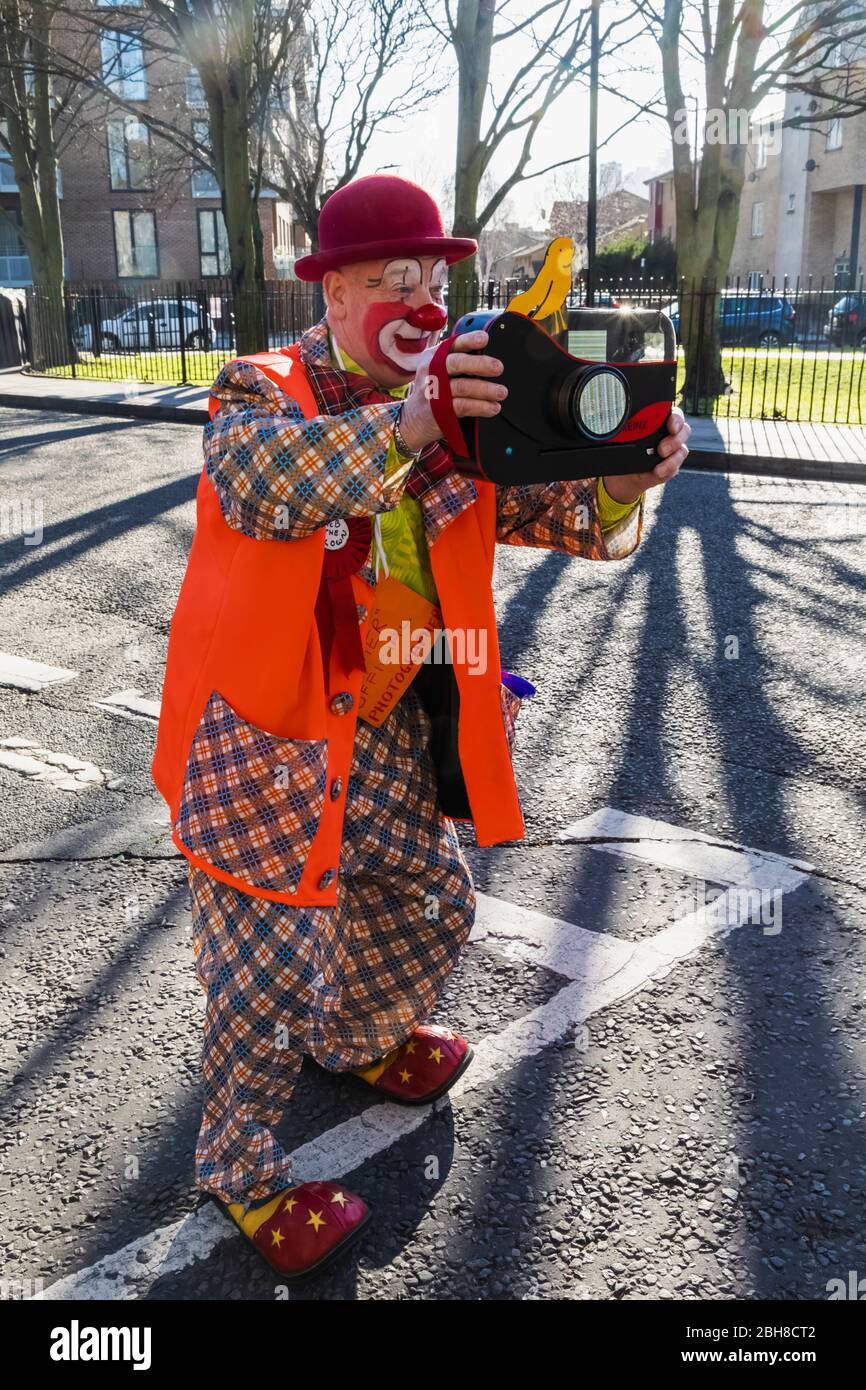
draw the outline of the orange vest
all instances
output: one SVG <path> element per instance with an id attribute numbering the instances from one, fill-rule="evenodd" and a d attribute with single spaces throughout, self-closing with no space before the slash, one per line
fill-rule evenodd
<path id="1" fill-rule="evenodd" d="M 323 567 L 324 530 L 296 541 L 252 539 L 226 523 L 213 485 L 203 469 L 198 485 L 196 530 L 171 626 L 153 773 L 154 782 L 169 806 L 175 845 L 198 868 L 254 896 L 301 906 L 335 905 L 346 790 L 350 772 L 362 672 L 342 670 L 337 642 L 331 645 L 329 671 L 325 674 L 314 611 Z M 219 837 L 221 816 L 232 814 L 232 789 L 227 778 L 224 803 L 194 845 L 183 842 L 177 826 L 194 738 L 215 691 L 249 730 L 288 740 L 326 740 L 325 791 L 317 807 L 318 821 L 297 884 L 287 887 L 277 874 L 272 888 L 259 872 L 255 882 L 211 863 L 205 846 Z M 471 643 L 456 643 L 454 671 L 460 696 L 458 750 L 478 844 L 484 846 L 523 837 L 523 823 L 513 776 L 500 699 L 500 663 L 492 589 L 496 518 L 495 485 L 477 480 L 478 500 L 451 521 L 430 548 L 431 563 L 446 629 L 486 631 L 487 668 L 482 674 L 455 658 L 472 650 Z M 307 419 L 320 413 L 295 345 L 285 351 L 245 357 L 297 402 Z M 370 609 L 376 591 L 355 575 L 351 580 L 356 602 Z M 281 792 L 263 784 L 263 795 L 279 796 Z M 220 404 L 211 397 L 211 415 Z"/>

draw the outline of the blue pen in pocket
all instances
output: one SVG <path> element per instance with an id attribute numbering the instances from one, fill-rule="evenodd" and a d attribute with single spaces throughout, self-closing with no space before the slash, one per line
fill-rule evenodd
<path id="1" fill-rule="evenodd" d="M 514 674 L 501 670 L 501 683 L 520 699 L 533 697 L 537 692 L 536 687 L 526 679 Z"/>

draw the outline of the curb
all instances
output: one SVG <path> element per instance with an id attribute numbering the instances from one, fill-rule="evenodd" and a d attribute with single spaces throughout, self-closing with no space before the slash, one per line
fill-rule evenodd
<path id="1" fill-rule="evenodd" d="M 201 426 L 209 422 L 209 414 L 206 408 L 169 406 L 143 402 L 70 398 L 62 396 L 17 394 L 0 391 L 0 407 L 18 408 L 69 413 L 77 413 Z"/>
<path id="2" fill-rule="evenodd" d="M 758 477 L 772 477 L 796 481 L 829 482 L 866 485 L 866 460 L 863 464 L 842 460 L 835 460 L 778 458 L 726 453 L 721 451 L 691 449 L 683 470 L 740 474 Z"/>
<path id="3" fill-rule="evenodd" d="M 775 477 L 790 480 L 866 484 L 866 461 L 862 464 L 844 461 L 766 457 L 696 449 L 692 449 L 682 471 L 742 474 L 759 477 Z M 209 414 L 205 408 L 172 406 L 130 401 L 107 401 L 46 395 L 34 396 L 0 392 L 0 407 L 54 411 L 156 421 L 201 427 L 209 422 Z"/>

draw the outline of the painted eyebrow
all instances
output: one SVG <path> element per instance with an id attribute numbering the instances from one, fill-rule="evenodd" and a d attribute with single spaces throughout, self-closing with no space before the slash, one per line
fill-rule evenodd
<path id="1" fill-rule="evenodd" d="M 421 267 L 415 258 L 409 257 L 406 262 L 402 264 L 402 277 L 405 281 L 405 276 L 412 265 L 419 265 L 419 271 Z M 366 283 L 367 287 L 376 287 L 381 285 L 384 275 L 384 269 L 382 275 L 376 278 L 371 277 L 367 279 Z M 399 266 L 402 263 L 396 262 Z M 394 262 L 387 263 L 393 265 Z"/>

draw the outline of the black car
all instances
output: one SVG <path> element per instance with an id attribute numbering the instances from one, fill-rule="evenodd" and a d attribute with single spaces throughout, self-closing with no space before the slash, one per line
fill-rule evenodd
<path id="1" fill-rule="evenodd" d="M 858 294 L 846 294 L 831 308 L 825 327 L 826 337 L 833 346 L 866 348 L 866 296 Z"/>

